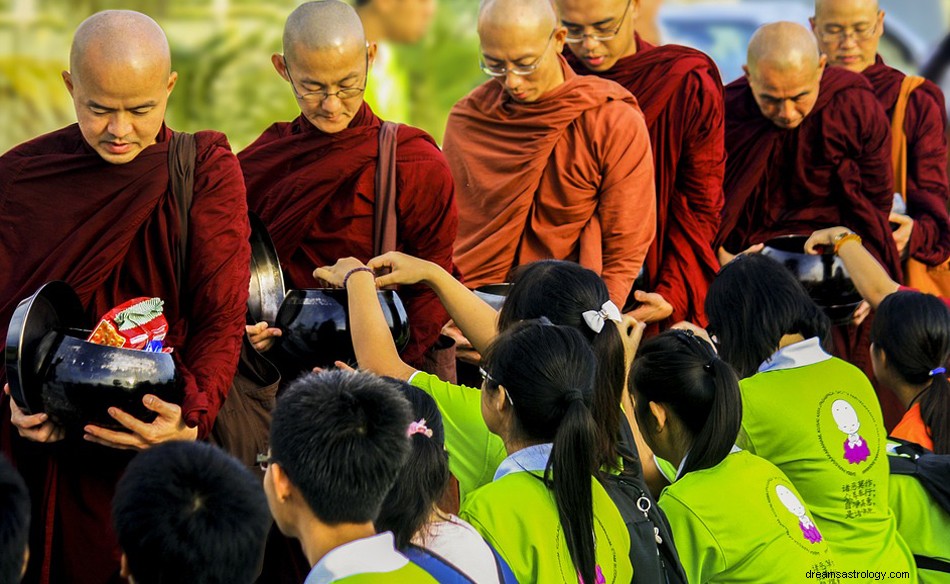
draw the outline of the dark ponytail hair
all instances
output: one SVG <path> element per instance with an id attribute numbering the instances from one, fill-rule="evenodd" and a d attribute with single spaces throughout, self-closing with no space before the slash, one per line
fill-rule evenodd
<path id="1" fill-rule="evenodd" d="M 783 336 L 798 333 L 806 338 L 819 337 L 824 345 L 830 330 L 830 320 L 811 299 L 803 287 L 785 267 L 771 258 L 760 254 L 742 254 L 724 266 L 713 281 L 706 297 L 705 307 L 709 322 L 709 333 L 716 336 L 721 357 L 734 368 L 741 379 L 754 375 L 760 365 L 776 351 Z"/>
<path id="2" fill-rule="evenodd" d="M 595 557 L 592 488 L 593 476 L 598 467 L 596 451 L 597 427 L 587 405 L 592 395 L 596 370 L 595 357 L 589 343 L 575 328 L 528 321 L 512 326 L 496 338 L 484 357 L 484 365 L 490 376 L 486 381 L 485 391 L 497 391 L 498 386 L 504 386 L 511 400 L 518 437 L 527 442 L 538 443 L 553 442 L 553 449 L 544 476 L 545 483 L 553 490 L 559 518 L 573 563 L 584 582 L 595 582 Z M 613 406 L 619 410 L 619 401 Z"/>
<path id="3" fill-rule="evenodd" d="M 618 328 L 608 321 L 599 333 L 595 333 L 584 321 L 581 313 L 591 310 L 599 310 L 610 298 L 606 285 L 596 273 L 575 263 L 557 260 L 541 260 L 522 267 L 515 274 L 512 288 L 499 316 L 498 328 L 502 332 L 513 324 L 523 320 L 546 318 L 556 325 L 569 326 L 579 331 L 592 347 L 596 360 L 597 370 L 591 409 L 598 428 L 595 450 L 598 467 L 615 470 L 618 465 L 617 443 L 620 424 L 622 398 L 626 373 L 624 345 Z"/>
<path id="4" fill-rule="evenodd" d="M 410 436 L 411 448 L 410 455 L 385 499 L 375 523 L 377 531 L 393 531 L 397 549 L 406 549 L 414 536 L 426 524 L 435 504 L 442 498 L 448 486 L 449 478 L 448 456 L 444 448 L 444 428 L 441 414 L 433 398 L 421 390 L 402 381 L 386 378 L 395 384 L 409 402 L 412 412 L 412 420 L 416 422 L 424 419 L 426 426 L 433 432 L 431 437 L 418 433 Z"/>
<path id="5" fill-rule="evenodd" d="M 934 451 L 939 454 L 950 454 L 950 385 L 946 372 L 930 375 L 931 370 L 946 366 L 950 355 L 950 310 L 942 300 L 934 296 L 914 291 L 902 291 L 888 295 L 879 306 L 872 325 L 870 341 L 886 355 L 887 362 L 900 377 L 910 384 L 917 385 L 929 384 L 919 398 L 922 419 L 930 431 L 933 441 Z"/>
<path id="6" fill-rule="evenodd" d="M 665 404 L 682 423 L 690 438 L 689 454 L 683 468 L 682 474 L 712 467 L 720 463 L 731 451 L 740 430 L 742 407 L 737 376 L 731 367 L 717 356 L 710 345 L 688 331 L 670 330 L 649 340 L 640 347 L 630 375 L 631 388 L 636 394 L 636 417 L 645 436 L 650 436 L 652 425 L 647 422 L 650 414 L 649 401 Z"/>

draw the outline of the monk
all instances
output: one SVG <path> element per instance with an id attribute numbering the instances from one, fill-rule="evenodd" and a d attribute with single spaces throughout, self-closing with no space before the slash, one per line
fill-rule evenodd
<path id="1" fill-rule="evenodd" d="M 284 54 L 273 54 L 273 65 L 297 99 L 302 114 L 295 121 L 275 123 L 239 155 L 247 187 L 249 208 L 264 221 L 273 239 L 290 288 L 312 288 L 321 286 L 312 276 L 313 266 L 333 264 L 340 257 L 354 256 L 366 262 L 373 257 L 374 206 L 377 200 L 376 181 L 381 120 L 363 100 L 368 70 L 376 53 L 375 43 L 367 43 L 360 20 L 352 8 L 339 0 L 325 0 L 302 4 L 288 17 L 283 36 Z M 432 139 L 423 131 L 405 125 L 399 127 L 396 159 L 398 250 L 426 258 L 453 272 L 452 250 L 457 228 L 453 180 L 446 161 Z M 425 286 L 399 290 L 408 312 L 411 338 L 402 358 L 421 366 L 426 353 L 436 342 L 448 316 L 435 294 Z M 256 347 L 266 350 L 281 331 L 267 323 L 247 328 Z"/>
<path id="2" fill-rule="evenodd" d="M 798 24 L 783 22 L 762 26 L 751 38 L 745 77 L 726 87 L 726 137 L 727 159 L 724 189 L 726 200 L 717 245 L 722 263 L 749 247 L 784 234 L 809 234 L 820 228 L 842 224 L 861 236 L 866 247 L 897 279 L 901 272 L 900 260 L 888 220 L 892 202 L 893 186 L 888 119 L 865 77 L 838 67 L 826 67 L 827 56 L 820 55 L 813 33 Z M 871 373 L 868 355 L 870 321 L 834 327 L 835 354 Z M 879 397 L 889 400 L 890 394 L 882 393 Z"/>
<path id="3" fill-rule="evenodd" d="M 513 268 L 543 258 L 573 260 L 601 274 L 615 304 L 623 307 L 655 233 L 656 209 L 652 158 L 646 126 L 635 98 L 618 84 L 592 76 L 577 76 L 560 55 L 567 31 L 559 23 L 549 0 L 486 0 L 481 6 L 477 22 L 484 71 L 493 78 L 477 88 L 453 107 L 447 125 L 444 149 L 456 181 L 460 220 L 455 259 L 470 287 L 506 281 Z"/>
<path id="4" fill-rule="evenodd" d="M 76 29 L 64 82 L 74 101 L 78 123 L 19 145 L 0 158 L 0 198 L 6 227 L 0 231 L 0 340 L 19 301 L 50 280 L 64 280 L 75 288 L 86 309 L 85 320 L 92 325 L 112 307 L 138 296 L 161 297 L 170 328 L 164 344 L 174 348 L 173 356 L 184 383 L 185 400 L 180 406 L 146 395 L 142 402 L 158 416 L 148 425 L 113 407 L 108 413 L 129 431 L 120 433 L 89 425 L 73 436 L 42 413 L 27 415 L 7 398 L 5 422 L 0 441 L 29 483 L 33 501 L 31 552 L 26 582 L 119 583 L 120 553 L 112 527 L 110 508 L 115 484 L 134 451 L 163 441 L 203 439 L 208 435 L 236 370 L 242 338 L 249 276 L 249 231 L 242 175 L 224 134 L 198 132 L 193 201 L 190 210 L 186 265 L 175 265 L 181 234 L 177 200 L 169 188 L 168 142 L 172 133 L 163 121 L 167 103 L 178 77 L 171 69 L 169 46 L 162 30 L 150 17 L 132 11 L 106 11 L 91 16 Z"/>
<path id="5" fill-rule="evenodd" d="M 943 92 L 933 82 L 925 81 L 910 94 L 902 129 L 907 142 L 906 189 L 902 194 L 905 199 L 907 213 L 891 212 L 890 221 L 899 226 L 893 234 L 898 250 L 904 258 L 910 258 L 930 266 L 941 264 L 950 256 L 950 224 L 948 220 L 947 207 L 949 195 L 947 171 L 947 140 L 944 131 L 947 121 Z M 863 74 L 869 81 L 889 120 L 893 120 L 895 109 L 906 75 L 885 64 L 878 52 L 878 47 L 884 28 L 885 12 L 879 9 L 878 0 L 817 0 L 811 24 L 822 51 L 828 56 L 829 64 Z M 895 185 L 895 192 L 900 192 L 901 185 Z"/>
<path id="6" fill-rule="evenodd" d="M 660 322 L 663 328 L 680 321 L 705 323 L 704 301 L 709 284 L 720 266 L 712 245 L 718 229 L 723 201 L 722 184 L 725 166 L 723 89 L 715 63 L 706 54 L 678 45 L 653 46 L 634 31 L 639 22 L 639 0 L 556 0 L 561 21 L 567 29 L 567 59 L 577 74 L 592 74 L 617 82 L 636 96 L 644 114 L 653 149 L 657 203 L 657 233 L 645 259 L 644 283 L 659 299 L 639 290 L 632 300 L 644 303 L 630 314 L 642 322 Z"/>

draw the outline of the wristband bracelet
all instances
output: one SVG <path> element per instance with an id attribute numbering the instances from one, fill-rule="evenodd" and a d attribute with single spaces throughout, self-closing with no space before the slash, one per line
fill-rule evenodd
<path id="1" fill-rule="evenodd" d="M 348 281 L 353 274 L 360 272 L 369 272 L 370 274 L 374 274 L 373 270 L 365 266 L 361 266 L 350 270 L 344 275 L 342 287 L 346 290 Z"/>
<path id="2" fill-rule="evenodd" d="M 854 241 L 861 245 L 862 240 L 860 236 L 852 232 L 850 232 L 839 236 L 835 238 L 834 245 L 834 253 L 837 255 L 841 246 L 848 241 Z"/>

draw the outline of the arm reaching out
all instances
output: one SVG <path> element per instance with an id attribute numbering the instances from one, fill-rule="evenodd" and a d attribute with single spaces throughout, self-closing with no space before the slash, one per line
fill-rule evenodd
<path id="1" fill-rule="evenodd" d="M 853 232 L 844 227 L 834 227 L 815 231 L 805 243 L 805 252 L 816 255 L 822 253 L 817 247 L 837 247 L 836 253 L 843 262 L 859 293 L 875 309 L 885 297 L 899 289 L 899 284 L 892 280 L 884 268 L 863 246 L 859 238 L 841 239 Z"/>

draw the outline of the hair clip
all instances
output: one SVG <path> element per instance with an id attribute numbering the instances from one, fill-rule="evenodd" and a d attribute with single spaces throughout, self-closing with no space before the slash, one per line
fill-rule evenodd
<path id="1" fill-rule="evenodd" d="M 418 421 L 414 421 L 410 423 L 407 434 L 410 437 L 416 434 L 422 434 L 428 438 L 432 438 L 434 432 L 426 426 L 426 420 L 423 418 Z"/>
<path id="2" fill-rule="evenodd" d="M 611 301 L 609 300 L 603 304 L 599 310 L 590 310 L 582 312 L 582 318 L 590 329 L 596 333 L 601 333 L 607 319 L 620 324 L 623 320 L 622 314 L 619 308 Z"/>
<path id="3" fill-rule="evenodd" d="M 946 373 L 946 368 L 944 367 L 937 367 L 929 372 L 929 376 L 932 377 L 937 375 Z"/>

